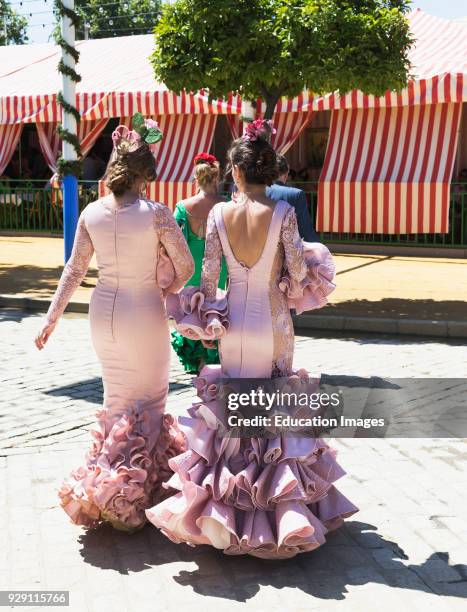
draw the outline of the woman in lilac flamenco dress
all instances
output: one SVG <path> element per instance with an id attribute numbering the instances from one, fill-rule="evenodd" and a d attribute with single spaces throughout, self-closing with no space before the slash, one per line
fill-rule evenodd
<path id="1" fill-rule="evenodd" d="M 170 415 L 164 413 L 168 389 L 168 374 L 170 359 L 169 327 L 165 307 L 165 292 L 177 292 L 193 274 L 193 260 L 183 236 L 167 206 L 143 199 L 140 194 L 148 181 L 156 179 L 156 167 L 151 144 L 161 137 L 156 126 L 138 116 L 138 133 L 121 126 L 113 133 L 114 149 L 106 176 L 111 195 L 88 205 L 80 216 L 72 254 L 64 270 L 44 323 L 36 339 L 37 348 L 43 348 L 75 290 L 84 278 L 93 253 L 97 255 L 98 281 L 90 302 L 91 337 L 102 367 L 104 390 L 104 404 L 97 412 L 97 428 L 93 433 L 95 441 L 87 455 L 85 465 L 74 470 L 59 492 L 61 504 L 74 523 L 92 528 L 104 520 L 116 528 L 132 532 L 146 524 L 145 510 L 169 492 L 160 485 L 170 476 L 167 460 L 185 449 L 183 436 Z"/>
<path id="2" fill-rule="evenodd" d="M 219 338 L 221 366 L 206 366 L 195 381 L 199 399 L 178 422 L 187 439 L 188 450 L 169 460 L 173 475 L 166 485 L 178 491 L 146 511 L 148 519 L 175 543 L 209 544 L 229 555 L 248 554 L 264 558 L 287 558 L 316 548 L 325 542 L 325 533 L 336 528 L 358 509 L 333 485 L 345 473 L 335 459 L 335 452 L 320 438 L 278 436 L 272 439 L 256 437 L 223 438 L 216 435 L 216 429 L 225 418 L 226 408 L 217 401 L 215 381 L 221 378 L 262 378 L 307 379 L 306 371 L 292 368 L 294 337 L 290 308 L 299 312 L 324 306 L 333 288 L 334 266 L 330 253 L 323 244 L 301 242 L 294 209 L 284 201 L 274 202 L 265 196 L 265 187 L 276 179 L 276 155 L 269 143 L 271 123 L 259 120 L 248 126 L 243 137 L 233 143 L 229 156 L 240 197 L 236 201 L 216 204 L 209 216 L 204 260 L 200 287 L 188 287 L 182 290 L 172 308 L 177 330 L 188 337 L 209 341 Z M 227 263 L 230 284 L 226 296 L 216 289 L 223 255 Z"/>

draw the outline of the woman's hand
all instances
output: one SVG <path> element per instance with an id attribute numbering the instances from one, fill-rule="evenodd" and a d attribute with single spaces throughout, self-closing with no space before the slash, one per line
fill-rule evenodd
<path id="1" fill-rule="evenodd" d="M 208 349 L 212 349 L 216 348 L 216 346 L 215 341 L 203 340 L 201 340 L 203 346 Z"/>
<path id="2" fill-rule="evenodd" d="M 47 342 L 50 336 L 54 330 L 56 325 L 55 323 L 49 323 L 45 321 L 42 326 L 34 341 L 36 346 L 38 350 L 42 350 Z"/>

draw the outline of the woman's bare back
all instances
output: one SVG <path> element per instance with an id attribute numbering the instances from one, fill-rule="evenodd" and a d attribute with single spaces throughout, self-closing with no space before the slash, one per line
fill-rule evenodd
<path id="1" fill-rule="evenodd" d="M 263 195 L 245 202 L 233 203 L 223 208 L 223 218 L 229 243 L 235 258 L 249 268 L 253 267 L 261 257 L 265 246 L 276 202 Z"/>
<path id="2" fill-rule="evenodd" d="M 210 211 L 215 204 L 225 201 L 225 198 L 217 194 L 198 194 L 181 202 L 187 213 L 188 221 L 191 231 L 199 237 L 205 237 L 207 219 Z"/>

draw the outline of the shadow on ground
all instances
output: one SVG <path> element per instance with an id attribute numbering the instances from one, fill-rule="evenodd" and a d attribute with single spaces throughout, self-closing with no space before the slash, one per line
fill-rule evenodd
<path id="1" fill-rule="evenodd" d="M 467 565 L 449 565 L 449 555 L 444 552 L 434 553 L 421 564 L 411 564 L 407 556 L 396 543 L 385 539 L 377 533 L 377 528 L 373 525 L 356 521 L 347 521 L 344 527 L 328 536 L 327 543 L 315 551 L 298 555 L 294 559 L 279 561 L 266 561 L 247 556 L 229 557 L 207 546 L 192 548 L 182 544 L 173 544 L 151 525 L 131 536 L 114 530 L 109 526 L 103 525 L 80 536 L 81 554 L 85 562 L 103 569 L 114 570 L 122 574 L 142 571 L 165 564 L 185 562 L 197 566 L 192 570 L 183 570 L 172 577 L 175 582 L 199 594 L 242 602 L 246 602 L 257 594 L 262 586 L 298 589 L 316 598 L 344 600 L 349 586 L 376 583 L 441 595 L 467 598 Z"/>
<path id="2" fill-rule="evenodd" d="M 466 338 L 452 338 L 431 336 L 427 337 L 406 334 L 402 335 L 376 332 L 363 332 L 332 330 L 325 330 L 300 327 L 296 325 L 294 329 L 295 333 L 295 347 L 299 347 L 301 343 L 311 338 L 328 339 L 343 341 L 349 341 L 364 345 L 367 344 L 375 344 L 401 346 L 408 345 L 420 345 L 436 343 L 440 344 L 456 346 L 467 344 Z"/>
<path id="3" fill-rule="evenodd" d="M 354 316 L 383 318 L 437 320 L 467 320 L 466 309 L 466 302 L 462 299 L 454 300 L 410 299 L 392 298 L 385 298 L 378 300 L 356 299 L 347 300 L 329 304 L 314 312 L 308 312 L 300 317 L 310 317 L 323 315 L 338 316 Z M 300 319 L 298 317 L 298 327 Z"/>
<path id="4" fill-rule="evenodd" d="M 326 315 L 335 316 L 353 316 L 390 318 L 403 319 L 467 320 L 466 309 L 466 303 L 463 299 L 455 300 L 410 299 L 392 298 L 386 298 L 379 300 L 357 299 L 351 299 L 335 303 L 331 303 L 315 312 L 306 313 L 303 317 Z M 63 266 L 51 267 L 43 267 L 28 265 L 13 266 L 6 264 L 0 264 L 0 294 L 8 295 L 23 294 L 27 296 L 44 299 L 51 298 L 59 281 Z M 90 268 L 81 286 L 85 288 L 92 288 L 96 285 L 97 269 Z"/>
<path id="5" fill-rule="evenodd" d="M 37 311 L 33 311 L 21 310 L 13 308 L 8 308 L 4 307 L 0 309 L 0 323 L 5 322 L 14 322 L 21 323 L 23 319 L 30 317 L 37 317 L 38 313 Z"/>
<path id="6" fill-rule="evenodd" d="M 94 378 L 80 381 L 71 385 L 67 385 L 43 391 L 45 395 L 56 397 L 66 397 L 72 399 L 85 399 L 91 403 L 96 404 L 103 404 L 103 386 L 101 378 L 96 377 Z M 169 393 L 186 389 L 192 389 L 192 384 L 190 380 L 185 383 L 171 381 L 169 384 Z"/>
<path id="7" fill-rule="evenodd" d="M 103 387 L 102 380 L 99 376 L 93 378 L 80 381 L 71 385 L 65 385 L 44 391 L 44 395 L 55 397 L 66 397 L 72 399 L 85 399 L 91 403 L 98 404 L 102 404 L 103 400 Z"/>
<path id="8" fill-rule="evenodd" d="M 0 264 L 0 294 L 10 295 L 19 294 L 31 294 L 31 297 L 47 298 L 53 295 L 56 288 L 64 266 L 49 267 L 26 265 L 13 266 L 5 264 Z M 89 269 L 85 278 L 82 284 L 83 287 L 95 287 L 97 276 L 97 270 L 93 269 Z"/>

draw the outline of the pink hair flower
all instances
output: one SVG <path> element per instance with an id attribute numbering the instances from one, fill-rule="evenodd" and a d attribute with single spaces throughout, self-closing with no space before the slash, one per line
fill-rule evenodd
<path id="1" fill-rule="evenodd" d="M 242 138 L 243 140 L 253 142 L 259 139 L 269 140 L 270 136 L 278 131 L 274 128 L 272 120 L 256 119 L 245 126 Z"/>
<path id="2" fill-rule="evenodd" d="M 135 113 L 132 119 L 133 130 L 130 130 L 126 125 L 119 125 L 112 134 L 112 139 L 114 147 L 117 147 L 119 143 L 122 139 L 133 143 L 137 143 L 144 141 L 154 151 L 154 145 L 161 141 L 163 136 L 158 124 L 155 120 L 149 118 L 145 119 L 141 113 Z"/>
<path id="3" fill-rule="evenodd" d="M 137 142 L 141 140 L 140 136 L 136 131 L 130 130 L 127 126 L 123 125 L 119 125 L 112 133 L 112 140 L 115 148 L 122 139 L 127 140 L 131 142 Z"/>

